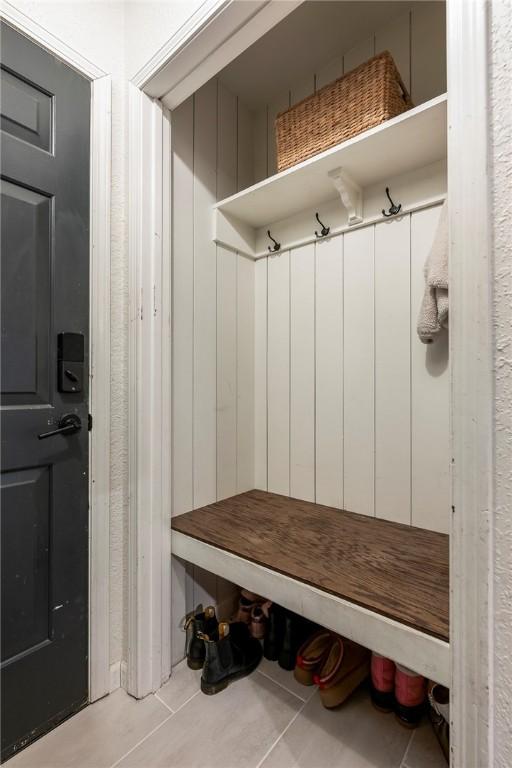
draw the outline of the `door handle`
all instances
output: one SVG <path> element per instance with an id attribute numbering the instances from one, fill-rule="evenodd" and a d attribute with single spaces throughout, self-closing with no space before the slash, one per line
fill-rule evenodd
<path id="1" fill-rule="evenodd" d="M 45 439 L 60 434 L 64 435 L 73 434 L 79 431 L 82 425 L 80 417 L 73 413 L 66 414 L 61 417 L 58 423 L 58 427 L 55 429 L 38 435 L 38 439 Z"/>

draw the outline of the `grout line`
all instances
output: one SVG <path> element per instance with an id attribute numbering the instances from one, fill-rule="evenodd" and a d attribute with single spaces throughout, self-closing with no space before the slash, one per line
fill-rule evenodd
<path id="1" fill-rule="evenodd" d="M 406 768 L 406 761 L 414 735 L 415 731 L 413 730 L 411 734 L 401 761 L 400 768 Z"/>
<path id="2" fill-rule="evenodd" d="M 175 714 L 175 710 L 172 709 L 158 694 L 159 693 L 155 693 L 154 695 L 157 700 L 161 703 L 173 714 Z"/>
<path id="3" fill-rule="evenodd" d="M 260 761 L 255 768 L 261 768 L 267 758 L 288 730 L 303 711 L 309 701 L 305 701 L 303 704 L 290 721 L 283 731 L 269 748 Z"/>
<path id="4" fill-rule="evenodd" d="M 174 716 L 171 714 L 167 717 L 134 745 L 133 747 L 126 752 L 117 760 L 112 764 L 111 764 L 110 768 L 115 768 L 130 754 L 135 750 L 144 742 L 149 738 Z"/>
<path id="5" fill-rule="evenodd" d="M 196 691 L 184 702 L 175 710 L 174 714 L 176 714 L 188 704 L 193 699 L 201 693 L 201 689 L 199 689 Z"/>
<path id="6" fill-rule="evenodd" d="M 272 682 L 276 684 L 276 685 L 295 697 L 302 702 L 307 702 L 310 697 L 308 699 L 304 699 L 297 694 L 282 683 L 269 675 L 265 672 L 258 668 L 256 671 L 261 675 Z"/>

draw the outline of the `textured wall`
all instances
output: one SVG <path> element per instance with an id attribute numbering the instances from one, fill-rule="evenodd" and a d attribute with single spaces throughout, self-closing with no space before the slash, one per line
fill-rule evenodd
<path id="1" fill-rule="evenodd" d="M 126 0 L 126 7 L 127 75 L 130 80 L 169 39 L 195 12 L 203 4 L 205 0 Z"/>
<path id="2" fill-rule="evenodd" d="M 492 703 L 494 710 L 494 767 L 509 768 L 512 764 L 512 738 L 511 734 L 512 712 L 512 441 L 512 197 L 512 114 L 510 106 L 512 94 L 512 59 L 510 51 L 512 39 L 512 2 L 508 0 L 493 0 L 491 4 L 491 136 L 492 188 L 494 213 L 492 226 L 495 276 L 493 289 L 494 321 L 495 396 L 494 405 L 495 430 L 494 523 L 494 689 Z"/>

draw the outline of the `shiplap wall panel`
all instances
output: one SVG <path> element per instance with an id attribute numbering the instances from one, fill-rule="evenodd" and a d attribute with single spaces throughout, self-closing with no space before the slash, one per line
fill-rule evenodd
<path id="1" fill-rule="evenodd" d="M 289 495 L 290 489 L 289 481 L 290 475 L 290 256 L 289 252 L 283 252 L 268 258 L 268 314 L 267 325 L 268 347 L 267 398 L 268 438 L 267 442 L 268 452 L 268 491 Z"/>
<path id="2" fill-rule="evenodd" d="M 254 278 L 255 282 L 255 319 L 254 362 L 255 373 L 254 412 L 254 431 L 255 487 L 261 490 L 268 490 L 267 473 L 267 318 L 267 280 L 269 259 L 265 258 L 256 261 Z"/>
<path id="3" fill-rule="evenodd" d="M 343 237 L 336 237 L 316 244 L 316 295 L 315 299 L 316 315 L 315 330 L 316 336 L 315 348 L 316 444 L 316 503 L 343 508 Z"/>
<path id="4" fill-rule="evenodd" d="M 411 96 L 415 104 L 420 104 L 446 91 L 446 7 L 444 2 L 422 2 L 416 4 L 411 14 Z"/>
<path id="5" fill-rule="evenodd" d="M 290 103 L 290 93 L 287 91 L 276 96 L 268 105 L 267 120 L 267 176 L 271 176 L 277 172 L 277 156 L 275 136 L 275 120 L 278 114 L 289 107 Z"/>
<path id="6" fill-rule="evenodd" d="M 419 339 L 416 332 L 417 317 L 424 291 L 423 269 L 432 243 L 439 218 L 440 206 L 411 214 L 411 385 L 412 401 L 411 405 L 412 423 L 412 525 L 448 533 L 450 517 L 450 492 L 449 471 L 450 465 L 448 331 L 444 332 L 433 344 L 425 345 Z"/>
<path id="7" fill-rule="evenodd" d="M 374 493 L 374 233 L 373 226 L 347 233 L 344 237 L 344 305 L 343 309 L 344 347 L 343 385 L 344 401 L 344 446 L 343 450 L 344 464 L 344 506 L 347 510 L 373 516 L 375 512 Z"/>
<path id="8" fill-rule="evenodd" d="M 190 234 L 193 230 L 193 201 L 194 197 L 193 164 L 193 144 L 191 140 L 193 133 L 194 111 L 192 96 L 172 113 L 172 138 L 173 210 L 172 324 L 173 328 L 172 365 L 173 390 L 172 419 L 173 430 L 172 441 L 173 468 L 172 477 L 172 515 L 180 514 L 193 509 L 193 353 L 194 345 L 193 314 L 194 296 L 193 275 L 193 240 Z"/>
<path id="9" fill-rule="evenodd" d="M 237 128 L 237 190 L 241 190 L 251 186 L 254 182 L 254 160 L 253 156 L 254 146 L 253 127 L 254 115 L 239 97 L 237 100 L 237 111 L 238 115 Z"/>
<path id="10" fill-rule="evenodd" d="M 292 82 L 290 89 L 290 104 L 292 105 L 297 103 L 315 92 L 315 75 L 311 74 L 298 81 Z"/>
<path id="11" fill-rule="evenodd" d="M 237 480 L 236 491 L 240 493 L 254 488 L 255 461 L 254 456 L 254 428 L 255 346 L 255 329 L 254 325 L 255 313 L 255 263 L 243 256 L 237 255 L 237 305 L 236 328 L 237 355 L 236 364 L 237 376 L 236 381 L 237 403 L 236 419 L 237 439 Z"/>
<path id="12" fill-rule="evenodd" d="M 290 251 L 290 496 L 311 501 L 315 501 L 315 243 Z"/>
<path id="13" fill-rule="evenodd" d="M 411 401 L 410 376 L 410 216 L 379 223 L 375 228 L 375 485 L 376 515 L 381 518 L 407 524 L 411 522 L 411 430 L 410 417 Z"/>
<path id="14" fill-rule="evenodd" d="M 264 179 L 268 176 L 268 106 L 266 105 L 254 113 L 253 126 L 253 139 L 254 143 L 253 152 L 253 171 L 254 183 Z"/>
<path id="15" fill-rule="evenodd" d="M 386 25 L 378 30 L 375 35 L 375 53 L 377 54 L 384 50 L 388 50 L 392 55 L 399 71 L 406 88 L 410 93 L 410 28 L 411 20 L 410 13 L 408 12 L 396 18 Z"/>
<path id="16" fill-rule="evenodd" d="M 318 90 L 324 86 L 329 84 L 339 78 L 343 75 L 343 57 L 341 54 L 317 70 L 316 75 L 316 90 Z"/>
<path id="17" fill-rule="evenodd" d="M 217 138 L 218 145 L 217 156 L 217 173 L 216 196 L 219 200 L 234 194 L 237 190 L 237 177 L 238 155 L 237 148 L 238 116 L 237 97 L 228 90 L 223 84 L 219 82 L 217 97 L 218 101 Z"/>
<path id="18" fill-rule="evenodd" d="M 353 69 L 366 61 L 374 55 L 375 45 L 374 35 L 372 35 L 359 42 L 352 48 L 344 54 L 344 72 L 347 73 Z"/>
<path id="19" fill-rule="evenodd" d="M 217 252 L 217 499 L 229 498 L 237 492 L 237 314 L 237 255 L 219 246 Z"/>
<path id="20" fill-rule="evenodd" d="M 211 238 L 211 207 L 216 201 L 217 175 L 216 169 L 217 151 L 217 81 L 210 81 L 195 94 L 194 145 L 194 226 L 193 230 L 194 244 L 194 504 L 196 508 L 212 503 L 216 498 L 216 409 L 217 405 L 216 386 L 216 322 L 217 316 L 216 275 L 216 247 Z"/>
<path id="21" fill-rule="evenodd" d="M 210 81 L 194 94 L 194 225 L 193 229 L 194 251 L 194 382 L 193 390 L 194 508 L 201 507 L 215 501 L 217 496 L 217 362 L 216 357 L 217 337 L 217 276 L 216 247 L 211 238 L 211 207 L 217 200 L 217 138 L 218 90 L 216 81 Z M 216 602 L 217 585 L 215 576 L 196 569 L 194 571 L 194 603 L 206 605 Z"/>

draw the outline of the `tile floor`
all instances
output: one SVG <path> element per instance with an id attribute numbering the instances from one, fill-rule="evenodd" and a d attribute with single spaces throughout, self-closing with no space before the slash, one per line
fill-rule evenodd
<path id="1" fill-rule="evenodd" d="M 447 768 L 429 723 L 411 733 L 396 723 L 392 715 L 382 715 L 372 708 L 366 691 L 360 690 L 338 711 L 324 710 L 315 689 L 297 685 L 292 673 L 283 671 L 277 664 L 263 660 L 257 672 L 214 697 L 204 696 L 199 690 L 200 672 L 191 672 L 184 662 L 177 666 L 170 681 L 155 695 L 138 702 L 120 690 L 88 707 L 8 762 L 9 768 L 200 768 L 360 768 Z"/>

